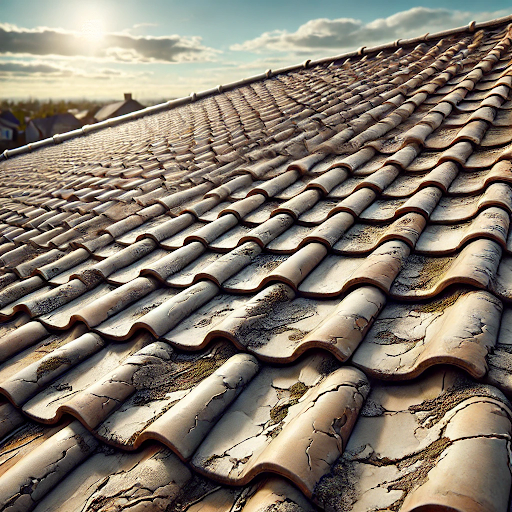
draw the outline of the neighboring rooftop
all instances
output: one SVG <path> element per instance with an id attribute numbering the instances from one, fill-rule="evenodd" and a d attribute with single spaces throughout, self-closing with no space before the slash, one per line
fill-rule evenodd
<path id="1" fill-rule="evenodd" d="M 0 510 L 73 511 L 141 510 L 254 512 L 455 510 L 461 512 L 506 512 L 510 507 L 512 414 L 512 233 L 512 30 L 512 17 L 467 27 L 272 72 L 6 152 L 0 166 L 0 396 Z"/>
<path id="2" fill-rule="evenodd" d="M 120 116 L 128 114 L 137 111 L 141 110 L 145 107 L 137 101 L 133 99 L 131 93 L 125 93 L 123 101 L 116 102 L 103 106 L 94 116 L 95 120 L 99 122 L 104 121 L 111 118 Z"/>
<path id="3" fill-rule="evenodd" d="M 77 129 L 82 127 L 82 123 L 74 116 L 70 113 L 62 113 L 42 118 L 33 119 L 29 122 L 25 131 L 26 141 L 30 143 L 53 137 L 55 135 Z"/>

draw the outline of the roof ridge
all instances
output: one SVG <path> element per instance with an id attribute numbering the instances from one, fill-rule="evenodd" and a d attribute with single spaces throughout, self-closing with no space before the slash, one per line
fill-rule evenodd
<path id="1" fill-rule="evenodd" d="M 90 125 L 85 125 L 81 128 L 60 134 L 13 149 L 8 149 L 0 154 L 0 161 L 33 151 L 42 147 L 60 143 L 73 138 L 98 130 L 141 118 L 147 115 L 153 114 L 184 105 L 214 94 L 219 94 L 242 86 L 247 85 L 278 75 L 301 69 L 307 69 L 315 66 L 334 62 L 343 58 L 359 57 L 391 48 L 398 48 L 465 32 L 473 33 L 477 30 L 497 26 L 512 21 L 512 15 L 477 23 L 474 19 L 467 25 L 430 34 L 428 32 L 422 36 L 408 39 L 398 39 L 392 42 L 368 48 L 363 46 L 356 50 L 333 56 L 315 60 L 307 60 L 303 63 L 280 68 L 274 72 L 269 68 L 266 72 L 198 92 L 193 92 L 186 96 L 155 105 L 133 112 Z"/>

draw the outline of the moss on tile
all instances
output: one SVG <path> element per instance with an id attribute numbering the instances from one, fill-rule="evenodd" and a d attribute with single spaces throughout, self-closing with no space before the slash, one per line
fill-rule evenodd
<path id="1" fill-rule="evenodd" d="M 442 312 L 449 307 L 455 304 L 461 295 L 465 294 L 466 292 L 462 290 L 457 290 L 445 295 L 439 299 L 418 305 L 414 307 L 413 311 L 424 313 L 433 313 Z"/>
<path id="2" fill-rule="evenodd" d="M 190 389 L 212 374 L 230 358 L 236 353 L 236 349 L 229 343 L 223 343 L 212 348 L 205 352 L 197 354 L 191 353 L 182 353 L 174 351 L 171 356 L 170 360 L 148 365 L 143 365 L 134 376 L 134 384 L 137 390 L 131 399 L 135 405 L 142 406 L 154 400 L 164 400 L 172 392 Z"/>
<path id="3" fill-rule="evenodd" d="M 382 330 L 375 334 L 374 338 L 379 345 L 405 344 L 411 344 L 409 343 L 415 344 L 416 342 L 415 340 L 407 339 L 396 336 L 392 331 L 386 330 Z"/>
<path id="4" fill-rule="evenodd" d="M 418 257 L 418 270 L 419 276 L 414 281 L 414 287 L 416 288 L 425 289 L 434 286 L 439 281 L 440 281 L 444 274 L 451 264 L 455 257 Z"/>
<path id="5" fill-rule="evenodd" d="M 386 509 L 395 512 L 399 512 L 407 495 L 414 489 L 422 485 L 428 478 L 428 474 L 432 468 L 436 465 L 443 452 L 451 445 L 452 441 L 445 437 L 437 439 L 423 450 L 401 460 L 397 463 L 396 461 L 381 459 L 382 465 L 396 464 L 400 471 L 408 470 L 403 475 L 396 480 L 387 485 L 388 490 L 396 490 L 403 491 L 401 498 L 396 501 Z M 415 466 L 412 471 L 407 469 Z"/>
<path id="6" fill-rule="evenodd" d="M 62 366 L 71 364 L 71 362 L 68 358 L 64 357 L 56 356 L 52 356 L 54 357 L 50 357 L 41 363 L 37 369 L 36 375 L 36 379 L 38 380 Z"/>
<path id="7" fill-rule="evenodd" d="M 418 420 L 424 427 L 429 428 L 436 424 L 444 417 L 446 413 L 454 408 L 467 399 L 477 397 L 487 397 L 499 400 L 505 402 L 505 397 L 495 389 L 486 385 L 476 383 L 464 375 L 461 375 L 456 381 L 454 385 L 435 398 L 426 400 L 419 404 L 410 406 L 409 411 L 416 413 L 421 413 L 428 412 L 428 415 L 418 415 Z M 510 404 L 506 403 L 507 407 Z"/>
<path id="8" fill-rule="evenodd" d="M 290 407 L 297 404 L 302 396 L 308 391 L 309 387 L 299 381 L 298 381 L 287 390 L 285 390 L 287 396 L 284 400 L 272 407 L 270 411 L 270 426 L 281 423 L 285 419 L 288 414 Z"/>

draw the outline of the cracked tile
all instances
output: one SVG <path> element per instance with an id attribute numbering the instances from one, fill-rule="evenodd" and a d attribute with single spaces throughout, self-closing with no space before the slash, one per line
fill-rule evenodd
<path id="1" fill-rule="evenodd" d="M 193 455 L 192 465 L 206 475 L 215 474 L 215 478 L 232 484 L 248 482 L 257 473 L 267 470 L 288 476 L 308 497 L 321 476 L 329 470 L 330 465 L 343 450 L 349 434 L 352 429 L 369 387 L 364 374 L 348 366 L 331 372 L 332 364 L 323 356 L 310 356 L 299 363 L 277 372 L 270 368 L 263 369 L 241 396 L 220 419 L 206 440 Z"/>
<path id="2" fill-rule="evenodd" d="M 369 396 L 344 453 L 315 488 L 314 498 L 323 508 L 335 510 L 363 510 L 380 509 L 413 511 L 421 507 L 455 507 L 461 510 L 498 511 L 507 509 L 511 477 L 508 467 L 508 441 L 511 429 L 511 414 L 506 398 L 495 388 L 476 383 L 462 374 L 449 370 L 437 370 L 412 384 L 376 385 Z"/>
<path id="3" fill-rule="evenodd" d="M 354 355 L 353 364 L 372 376 L 383 379 L 406 379 L 414 378 L 430 366 L 438 364 L 450 364 L 460 367 L 476 378 L 481 378 L 486 374 L 488 367 L 486 360 L 487 355 L 492 352 L 496 344 L 503 306 L 499 300 L 487 291 L 461 291 L 448 293 L 436 300 L 414 306 L 397 303 L 387 305 L 376 319 L 364 340 Z"/>

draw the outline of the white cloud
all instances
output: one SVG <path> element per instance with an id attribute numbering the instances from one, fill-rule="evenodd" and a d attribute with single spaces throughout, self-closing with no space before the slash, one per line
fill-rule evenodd
<path id="1" fill-rule="evenodd" d="M 107 68 L 94 68 L 93 70 L 74 67 L 61 63 L 44 62 L 39 60 L 33 60 L 28 62 L 15 60 L 0 60 L 0 78 L 12 80 L 20 79 L 55 80 L 63 78 L 74 78 L 81 77 L 89 80 L 102 79 L 134 78 L 142 75 L 142 72 L 128 73 L 122 70 Z"/>
<path id="2" fill-rule="evenodd" d="M 98 60 L 105 60 L 135 63 L 169 63 L 203 61 L 213 60 L 215 55 L 220 51 L 202 45 L 201 37 L 185 37 L 177 35 L 172 35 L 155 37 L 147 36 L 136 36 L 125 32 L 98 34 L 94 41 L 88 40 L 82 33 L 60 29 L 41 27 L 34 29 L 28 29 L 9 24 L 0 23 L 0 55 L 29 56 L 36 56 L 85 57 Z"/>
<path id="3" fill-rule="evenodd" d="M 325 18 L 311 20 L 301 26 L 294 32 L 279 30 L 264 33 L 254 39 L 238 44 L 232 45 L 230 49 L 236 51 L 245 51 L 259 53 L 266 51 L 293 52 L 297 53 L 310 52 L 329 49 L 339 51 L 356 48 L 363 45 L 368 46 L 389 42 L 399 38 L 403 39 L 422 35 L 427 32 L 434 32 L 465 25 L 473 20 L 480 21 L 488 20 L 509 14 L 506 10 L 476 13 L 437 8 L 414 7 L 408 10 L 397 13 L 386 18 L 381 18 L 365 24 L 358 20 L 350 18 L 329 19 Z"/>

